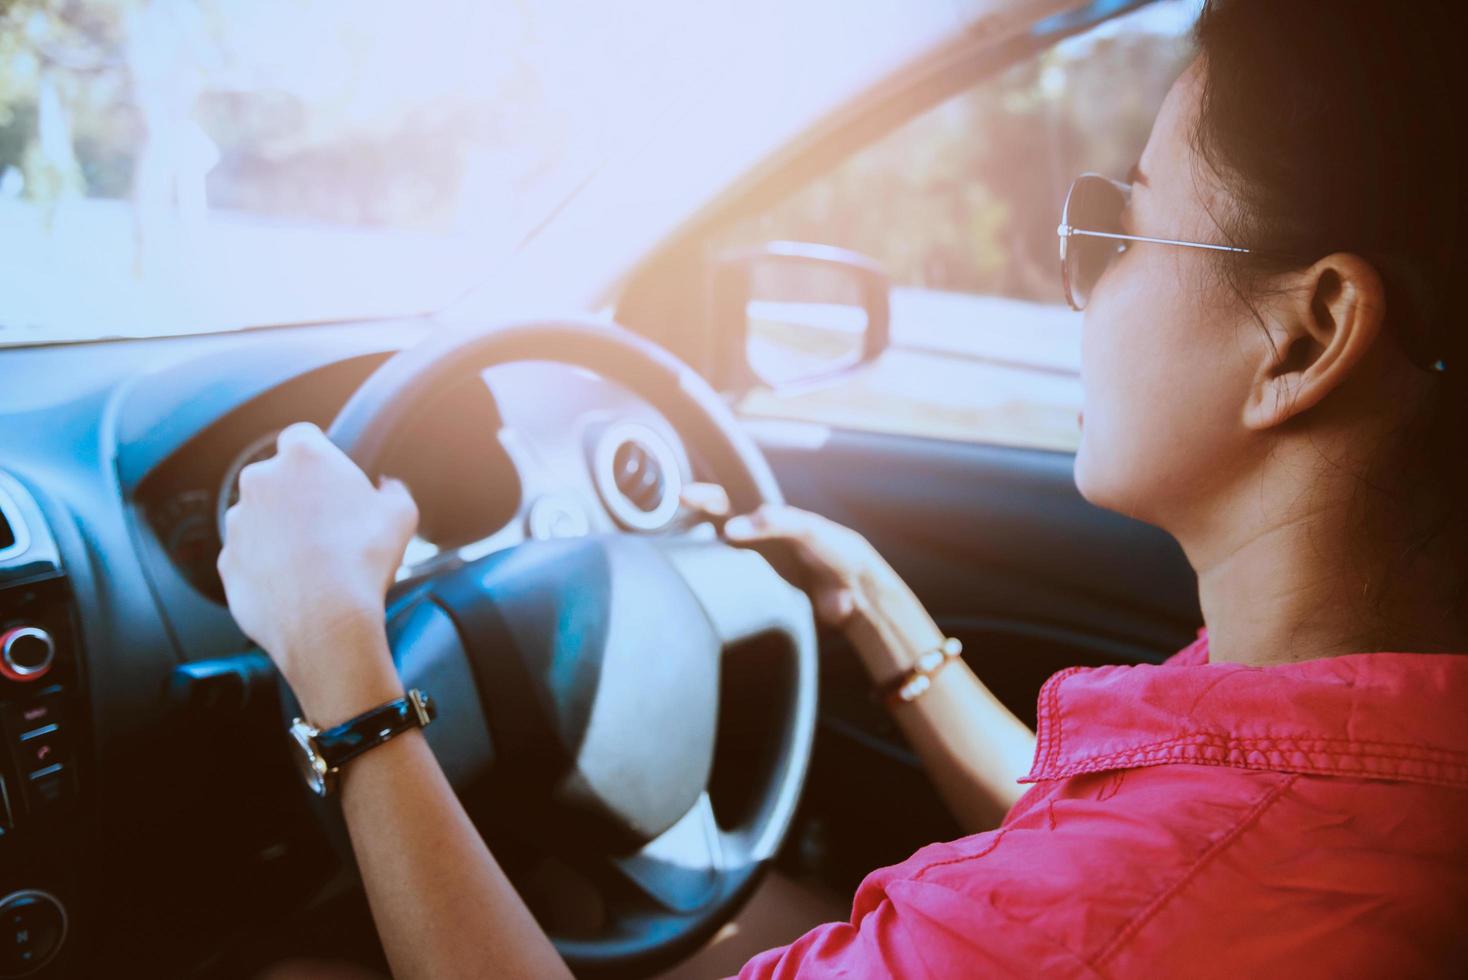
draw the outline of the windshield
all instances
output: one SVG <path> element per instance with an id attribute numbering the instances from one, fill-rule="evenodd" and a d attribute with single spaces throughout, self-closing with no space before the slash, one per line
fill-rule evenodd
<path id="1" fill-rule="evenodd" d="M 696 70 L 697 54 L 649 56 L 661 38 L 646 25 L 672 32 L 689 16 L 675 0 L 607 4 L 530 0 L 478 3 L 443 0 L 0 0 L 0 344 L 192 332 L 266 324 L 409 313 L 442 308 L 517 247 L 631 133 L 636 133 Z"/>

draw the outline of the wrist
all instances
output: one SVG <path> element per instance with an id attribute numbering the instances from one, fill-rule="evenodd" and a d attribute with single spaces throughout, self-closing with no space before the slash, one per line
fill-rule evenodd
<path id="1" fill-rule="evenodd" d="M 880 563 L 862 575 L 854 592 L 856 614 L 851 621 L 853 638 L 874 681 L 882 682 L 908 670 L 921 655 L 942 643 L 945 637 L 917 597 L 890 566 Z"/>
<path id="2" fill-rule="evenodd" d="M 428 748 L 426 736 L 422 728 L 413 728 L 400 734 L 354 760 L 348 765 L 344 766 L 338 776 L 338 791 L 343 807 L 347 807 L 354 796 L 353 787 L 366 781 L 369 785 L 383 773 L 408 764 L 421 768 L 414 760 L 422 760 L 421 754 Z"/>
<path id="3" fill-rule="evenodd" d="M 337 726 L 377 707 L 405 696 L 405 687 L 394 671 L 388 676 L 354 679 L 352 683 L 340 685 L 318 693 L 309 704 L 302 698 L 302 709 L 307 720 L 316 728 L 323 731 Z"/>
<path id="4" fill-rule="evenodd" d="M 392 660 L 381 610 L 360 609 L 323 616 L 316 628 L 295 638 L 290 645 L 285 660 L 294 667 L 288 679 L 309 722 L 320 729 L 330 728 L 384 703 L 403 696 L 404 688 Z"/>

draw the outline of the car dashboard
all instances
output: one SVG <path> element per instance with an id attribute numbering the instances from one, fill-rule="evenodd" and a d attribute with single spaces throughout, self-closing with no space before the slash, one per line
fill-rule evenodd
<path id="1" fill-rule="evenodd" d="M 0 707 L 7 746 L 0 759 L 0 975 L 89 976 L 102 965 L 128 962 L 152 976 L 225 976 L 256 953 L 254 939 L 350 887 L 346 843 L 299 785 L 285 753 L 285 703 L 199 702 L 180 696 L 179 668 L 250 647 L 229 614 L 215 564 L 221 545 L 219 525 L 242 467 L 269 454 L 280 428 L 302 420 L 325 427 L 366 377 L 390 355 L 438 326 L 415 320 L 6 350 L 0 356 L 10 381 L 0 397 L 0 641 L 9 645 L 0 674 Z M 384 472 L 406 481 L 420 507 L 420 528 L 399 575 L 399 589 L 410 589 L 416 575 L 530 539 L 612 531 L 659 534 L 682 520 L 677 491 L 698 465 L 669 423 L 639 397 L 588 372 L 539 362 L 501 365 L 430 399 L 396 437 Z"/>

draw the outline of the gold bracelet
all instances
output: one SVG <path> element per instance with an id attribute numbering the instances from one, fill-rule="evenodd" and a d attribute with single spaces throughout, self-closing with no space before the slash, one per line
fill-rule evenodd
<path id="1" fill-rule="evenodd" d="M 933 680 L 942 669 L 962 655 L 962 644 L 957 638 L 947 637 L 939 645 L 916 658 L 912 666 L 901 674 L 876 688 L 874 697 L 890 707 L 903 703 L 910 703 L 918 699 L 932 686 Z"/>

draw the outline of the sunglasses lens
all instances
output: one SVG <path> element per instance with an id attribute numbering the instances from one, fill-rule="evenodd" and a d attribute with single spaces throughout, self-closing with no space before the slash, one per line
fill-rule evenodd
<path id="1" fill-rule="evenodd" d="M 1126 205 L 1126 194 L 1123 187 L 1099 176 L 1088 175 L 1078 178 L 1072 186 L 1066 202 L 1063 223 L 1076 230 L 1120 234 L 1120 216 Z M 1063 276 L 1070 301 L 1078 310 L 1084 307 L 1111 260 L 1118 254 L 1118 241 L 1111 239 L 1073 233 L 1066 239 Z"/>

